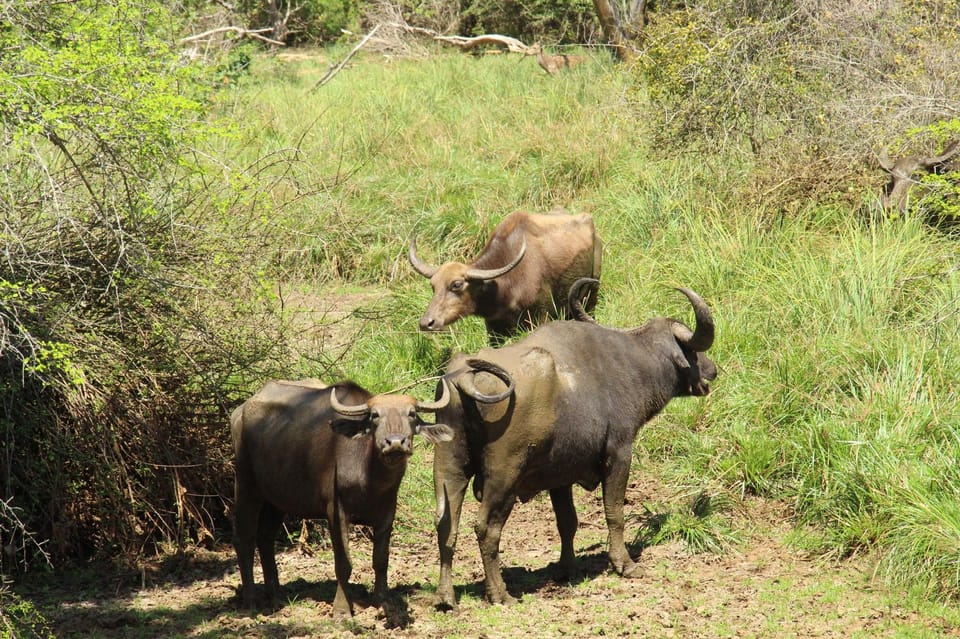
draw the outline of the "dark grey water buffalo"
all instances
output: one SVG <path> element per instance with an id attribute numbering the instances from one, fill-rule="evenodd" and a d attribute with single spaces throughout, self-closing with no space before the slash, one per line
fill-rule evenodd
<path id="1" fill-rule="evenodd" d="M 421 331 L 441 331 L 462 317 L 476 315 L 483 318 L 491 341 L 496 342 L 516 333 L 519 327 L 530 327 L 550 318 L 564 317 L 568 311 L 567 294 L 573 282 L 580 277 L 600 278 L 602 244 L 589 214 L 572 215 L 559 208 L 545 214 L 536 214 L 519 211 L 509 215 L 498 225 L 481 253 L 471 263 L 448 262 L 438 267 L 427 264 L 417 256 L 415 239 L 410 242 L 409 259 L 415 270 L 430 279 L 434 295 L 419 323 Z M 592 309 L 596 301 L 595 291 L 585 302 L 587 310 Z"/>
<path id="2" fill-rule="evenodd" d="M 352 569 L 347 543 L 350 524 L 369 525 L 373 531 L 374 597 L 379 600 L 386 594 L 389 542 L 396 510 L 398 490 L 416 434 L 431 442 L 450 440 L 451 432 L 446 425 L 423 423 L 419 414 L 437 411 L 448 402 L 451 394 L 446 384 L 441 384 L 441 397 L 435 402 L 421 402 L 407 395 L 373 395 L 351 381 L 328 386 L 314 380 L 270 382 L 231 414 L 231 427 L 236 456 L 235 467 L 234 542 L 242 579 L 241 600 L 248 608 L 255 604 L 253 566 L 255 545 L 259 551 L 265 584 L 271 599 L 280 590 L 274 546 L 284 515 L 328 520 L 338 583 L 333 606 L 335 616 L 351 615 L 351 606 L 345 591 Z"/>
<path id="3" fill-rule="evenodd" d="M 503 582 L 499 560 L 500 533 L 516 501 L 527 501 L 541 491 L 549 491 L 561 539 L 560 567 L 570 571 L 575 563 L 573 539 L 578 524 L 571 489 L 575 483 L 591 491 L 601 484 L 609 538 L 608 558 L 616 572 L 628 577 L 639 573 L 624 544 L 624 500 L 635 436 L 642 425 L 661 411 L 673 397 L 706 395 L 718 369 L 704 353 L 714 341 L 714 323 L 708 305 L 693 291 L 680 289 L 691 302 L 696 320 L 695 331 L 675 319 L 654 318 L 639 328 L 624 330 L 602 327 L 581 311 L 574 315 L 581 321 L 561 321 L 545 324 L 515 343 L 499 349 L 482 349 L 477 357 L 505 368 L 516 385 L 513 393 L 497 403 L 480 404 L 463 392 L 453 392 L 450 403 L 437 413 L 437 419 L 451 426 L 455 438 L 435 448 L 434 474 L 437 504 L 437 526 L 440 555 L 439 607 L 455 608 L 452 568 L 464 495 L 470 478 L 480 504 L 475 527 L 484 568 L 487 599 L 495 604 L 514 601 Z M 504 393 L 499 381 L 479 372 L 473 381 L 480 394 Z M 451 375 L 465 367 L 464 355 L 455 356 L 449 365 Z"/>

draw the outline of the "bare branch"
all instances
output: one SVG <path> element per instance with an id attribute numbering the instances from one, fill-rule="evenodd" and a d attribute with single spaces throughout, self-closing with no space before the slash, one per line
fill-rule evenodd
<path id="1" fill-rule="evenodd" d="M 515 38 L 498 34 L 486 34 L 470 37 L 454 35 L 445 35 L 430 29 L 412 26 L 403 22 L 388 22 L 386 26 L 410 33 L 426 36 L 440 42 L 453 45 L 463 50 L 468 51 L 479 46 L 492 45 L 502 47 L 513 53 L 527 53 L 529 47 L 519 40 Z"/>
<path id="2" fill-rule="evenodd" d="M 432 39 L 451 44 L 468 51 L 478 46 L 491 45 L 501 46 L 514 53 L 526 53 L 528 48 L 524 43 L 517 39 L 507 36 L 496 34 L 486 34 L 472 37 L 456 36 L 447 36 L 436 34 Z"/>
<path id="3" fill-rule="evenodd" d="M 185 44 L 202 40 L 221 33 L 232 32 L 242 37 L 248 37 L 261 40 L 270 44 L 278 46 L 285 46 L 284 42 L 280 41 L 261 35 L 262 33 L 274 31 L 272 28 L 264 28 L 251 30 L 233 26 L 226 26 L 213 29 L 195 35 L 182 38 L 178 43 Z"/>
<path id="4" fill-rule="evenodd" d="M 53 565 L 50 555 L 44 547 L 45 541 L 39 541 L 34 534 L 29 531 L 19 516 L 20 509 L 12 505 L 13 498 L 6 500 L 0 500 L 0 532 L 4 533 L 2 536 L 6 542 L 0 550 L 10 560 L 20 563 L 22 567 L 28 567 L 31 554 L 29 547 L 33 547 L 35 553 L 44 560 L 48 567 Z M 20 536 L 19 544 L 16 541 L 16 535 Z"/>
<path id="5" fill-rule="evenodd" d="M 335 65 L 331 65 L 327 72 L 308 92 L 312 92 L 319 88 L 329 81 L 333 77 L 342 70 L 347 63 L 376 33 L 382 25 L 378 24 L 354 47 L 342 61 Z"/>

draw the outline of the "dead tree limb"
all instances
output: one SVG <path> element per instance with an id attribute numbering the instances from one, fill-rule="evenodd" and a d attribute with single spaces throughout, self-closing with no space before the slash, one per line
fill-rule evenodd
<path id="1" fill-rule="evenodd" d="M 178 43 L 185 44 L 209 38 L 215 35 L 227 32 L 232 32 L 242 37 L 248 37 L 258 39 L 273 45 L 280 46 L 285 46 L 285 43 L 262 35 L 261 34 L 267 32 L 273 32 L 272 28 L 264 28 L 251 30 L 233 26 L 226 26 L 213 29 L 197 34 L 183 38 Z"/>
<path id="2" fill-rule="evenodd" d="M 311 93 L 325 84 L 344 68 L 348 61 L 374 36 L 381 26 L 379 23 L 353 48 L 343 60 L 336 64 L 329 67 L 325 75 L 308 91 Z"/>
<path id="3" fill-rule="evenodd" d="M 461 49 L 467 51 L 479 46 L 492 45 L 505 48 L 510 52 L 519 53 L 526 53 L 528 49 L 527 45 L 517 39 L 507 36 L 496 34 L 486 34 L 472 37 L 456 36 L 446 36 L 437 34 L 433 36 L 434 40 L 455 45 Z"/>
<path id="4" fill-rule="evenodd" d="M 592 0 L 602 28 L 604 36 L 617 58 L 622 61 L 628 61 L 634 58 L 635 54 L 629 45 L 627 36 L 622 25 L 618 5 L 610 0 Z"/>

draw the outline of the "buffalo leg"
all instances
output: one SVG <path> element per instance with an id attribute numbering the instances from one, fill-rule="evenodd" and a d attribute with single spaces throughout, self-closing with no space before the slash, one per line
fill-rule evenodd
<path id="1" fill-rule="evenodd" d="M 462 429 L 455 429 L 453 441 L 436 444 L 434 452 L 434 481 L 437 508 L 435 522 L 440 560 L 440 574 L 437 592 L 436 607 L 443 610 L 456 610 L 457 605 L 453 583 L 452 568 L 458 537 L 463 501 L 472 473 L 468 470 L 471 466 L 470 457 L 466 435 Z"/>
<path id="2" fill-rule="evenodd" d="M 453 583 L 452 566 L 457 543 L 462 506 L 469 479 L 459 472 L 456 476 L 446 476 L 441 479 L 439 475 L 435 473 L 435 486 L 437 493 L 437 501 L 436 526 L 440 559 L 440 576 L 438 585 L 436 607 L 451 610 L 457 607 Z"/>
<path id="3" fill-rule="evenodd" d="M 337 583 L 336 594 L 333 603 L 333 616 L 337 618 L 352 617 L 352 607 L 346 592 L 352 572 L 352 565 L 350 557 L 348 541 L 349 533 L 349 522 L 339 506 L 334 506 L 334 514 L 329 518 L 331 539 L 335 563 L 335 572 Z"/>
<path id="4" fill-rule="evenodd" d="M 564 487 L 553 489 L 549 492 L 556 519 L 558 530 L 561 540 L 561 553 L 559 562 L 561 570 L 571 574 L 575 568 L 574 538 L 578 525 L 578 520 L 573 501 L 572 484 Z"/>
<path id="5" fill-rule="evenodd" d="M 395 509 L 387 515 L 383 523 L 374 530 L 373 543 L 373 567 L 375 575 L 375 580 L 373 596 L 375 602 L 379 604 L 385 601 L 388 589 L 388 578 L 389 548 L 395 514 Z"/>
<path id="6" fill-rule="evenodd" d="M 278 532 L 282 525 L 284 514 L 273 505 L 265 502 L 260 510 L 257 535 L 257 547 L 260 557 L 264 582 L 269 598 L 272 600 L 280 594 L 279 579 L 275 553 L 275 543 Z"/>
<path id="7" fill-rule="evenodd" d="M 509 594 L 502 576 L 499 558 L 499 546 L 503 527 L 516 501 L 516 497 L 512 494 L 497 490 L 489 482 L 486 487 L 485 499 L 480 506 L 475 527 L 476 534 L 484 567 L 486 597 L 491 604 L 514 604 L 517 600 Z"/>
<path id="8" fill-rule="evenodd" d="M 624 501 L 630 466 L 630 448 L 626 447 L 626 453 L 608 449 L 607 473 L 603 480 L 603 499 L 605 516 L 609 534 L 608 549 L 609 560 L 617 573 L 627 577 L 639 577 L 641 572 L 627 551 L 624 539 Z"/>
<path id="9" fill-rule="evenodd" d="M 241 579 L 241 600 L 244 607 L 252 609 L 255 605 L 254 576 L 254 556 L 261 502 L 244 498 L 240 490 L 237 490 L 234 507 L 234 533 L 233 542 L 237 556 Z"/>

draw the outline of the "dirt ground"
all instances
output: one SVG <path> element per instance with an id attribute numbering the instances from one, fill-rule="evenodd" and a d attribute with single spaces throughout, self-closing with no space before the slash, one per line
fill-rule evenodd
<path id="1" fill-rule="evenodd" d="M 639 579 L 626 580 L 609 571 L 605 557 L 605 532 L 600 494 L 575 490 L 580 524 L 576 542 L 581 575 L 570 581 L 558 580 L 552 565 L 560 549 L 548 498 L 540 497 L 516 507 L 505 528 L 502 545 L 505 580 L 513 593 L 522 599 L 514 606 L 490 606 L 482 600 L 482 570 L 470 523 L 477 503 L 467 499 L 455 566 L 459 612 L 437 612 L 431 604 L 439 568 L 434 531 L 396 537 L 391 551 L 390 597 L 382 609 L 372 605 L 371 543 L 359 530 L 352 541 L 354 619 L 337 622 L 330 617 L 335 584 L 329 545 L 312 539 L 308 554 L 294 544 L 277 554 L 286 601 L 273 610 L 250 613 L 238 609 L 235 597 L 239 579 L 231 546 L 161 558 L 144 565 L 138 573 L 113 574 L 108 569 L 82 571 L 64 577 L 21 584 L 16 591 L 42 609 L 56 637 L 470 637 L 474 638 L 631 636 L 646 637 L 960 637 L 945 616 L 918 613 L 873 583 L 870 562 L 861 559 L 835 563 L 812 560 L 783 541 L 790 531 L 786 513 L 779 505 L 758 500 L 745 503 L 731 516 L 742 541 L 721 554 L 690 554 L 680 542 L 648 547 L 640 558 L 646 573 Z M 659 489 L 653 480 L 640 476 L 629 486 L 627 512 L 637 512 Z"/>

